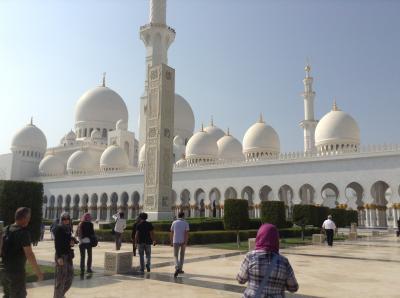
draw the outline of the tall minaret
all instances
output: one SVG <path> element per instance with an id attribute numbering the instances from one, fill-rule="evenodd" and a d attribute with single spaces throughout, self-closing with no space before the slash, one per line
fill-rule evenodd
<path id="1" fill-rule="evenodd" d="M 166 25 L 166 0 L 150 0 L 150 8 L 149 23 L 140 28 L 140 37 L 146 48 L 146 71 L 145 90 L 140 100 L 139 137 L 139 147 L 140 149 L 145 142 L 146 138 L 146 126 L 147 92 L 148 80 L 147 76 L 148 70 L 152 67 L 161 64 L 168 64 L 168 59 L 167 55 L 169 46 L 171 45 L 175 38 L 175 30 Z"/>
<path id="2" fill-rule="evenodd" d="M 304 99 L 304 115 L 305 113 L 304 119 L 300 124 L 304 131 L 304 152 L 309 153 L 315 152 L 315 129 L 317 125 L 318 121 L 314 117 L 314 103 L 315 93 L 312 88 L 313 79 L 310 75 L 311 67 L 308 63 L 305 68 L 306 76 L 303 81 L 304 87 L 304 92 L 301 94 Z"/>

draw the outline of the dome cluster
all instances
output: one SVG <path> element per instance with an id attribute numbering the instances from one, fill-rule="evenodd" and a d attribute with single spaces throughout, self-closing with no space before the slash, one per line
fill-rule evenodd
<path id="1" fill-rule="evenodd" d="M 262 118 L 249 128 L 245 134 L 243 141 L 243 145 L 234 137 L 230 135 L 229 131 L 225 134 L 222 130 L 214 125 L 212 120 L 211 125 L 194 134 L 192 138 L 190 138 L 186 147 L 186 151 L 185 158 L 188 165 L 190 166 L 202 164 L 211 164 L 218 161 L 227 162 L 246 160 L 258 160 L 268 158 L 277 158 L 280 151 L 280 144 L 278 135 L 272 127 L 265 124 Z M 180 167 L 185 163 L 181 160 L 175 165 Z"/>
<path id="2" fill-rule="evenodd" d="M 87 91 L 79 99 L 75 108 L 75 131 L 71 130 L 64 135 L 57 150 L 57 154 L 53 151 L 45 156 L 47 145 L 46 137 L 41 130 L 31 123 L 20 129 L 13 137 L 11 147 L 12 152 L 26 159 L 37 162 L 40 176 L 80 175 L 100 172 L 105 173 L 123 171 L 129 168 L 132 161 L 138 157 L 138 169 L 144 171 L 146 159 L 146 146 L 142 145 L 138 154 L 138 141 L 134 139 L 134 134 L 128 131 L 128 111 L 125 103 L 119 94 L 106 86 L 104 77 L 103 84 Z M 189 103 L 180 94 L 175 94 L 173 154 L 175 166 L 182 167 L 241 161 L 253 161 L 273 159 L 278 159 L 281 151 L 279 136 L 273 127 L 265 123 L 261 114 L 258 121 L 249 127 L 244 135 L 242 143 L 228 132 L 225 132 L 215 125 L 212 118 L 210 125 L 193 134 L 195 122 L 194 115 Z M 360 144 L 360 130 L 355 120 L 348 114 L 340 110 L 335 103 L 331 111 L 318 122 L 311 119 L 302 121 L 315 126 L 315 148 L 319 155 L 329 154 L 333 152 L 358 152 Z M 306 91 L 311 90 L 309 77 L 305 79 Z M 304 96 L 307 99 L 315 94 L 307 91 Z"/>

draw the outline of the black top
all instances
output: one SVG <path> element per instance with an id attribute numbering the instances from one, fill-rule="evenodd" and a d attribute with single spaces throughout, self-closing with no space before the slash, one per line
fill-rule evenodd
<path id="1" fill-rule="evenodd" d="M 91 222 L 86 221 L 81 223 L 80 224 L 80 237 L 83 238 L 89 238 L 95 234 L 94 231 L 93 223 Z"/>
<path id="2" fill-rule="evenodd" d="M 131 238 L 132 239 L 134 240 L 135 239 L 136 227 L 138 223 L 139 222 L 135 222 L 132 227 Z"/>
<path id="3" fill-rule="evenodd" d="M 15 273 L 25 273 L 26 256 L 23 248 L 31 245 L 31 239 L 30 234 L 27 228 L 24 228 L 14 224 L 13 224 L 5 229 L 6 237 L 3 250 L 5 254 L 3 258 L 3 264 L 6 272 Z M 6 232 L 9 228 L 8 233 Z"/>
<path id="4" fill-rule="evenodd" d="M 66 255 L 71 254 L 72 250 L 70 245 L 71 239 L 71 230 L 69 226 L 59 224 L 54 230 L 54 232 L 55 240 L 54 240 L 56 252 L 56 257 L 59 258 L 64 255 Z"/>
<path id="5" fill-rule="evenodd" d="M 147 244 L 151 245 L 152 244 L 152 240 L 150 234 L 150 232 L 154 230 L 153 225 L 149 222 L 145 221 L 141 221 L 143 222 L 138 223 L 136 227 L 136 231 L 139 233 L 138 238 L 138 243 L 141 244 Z"/>

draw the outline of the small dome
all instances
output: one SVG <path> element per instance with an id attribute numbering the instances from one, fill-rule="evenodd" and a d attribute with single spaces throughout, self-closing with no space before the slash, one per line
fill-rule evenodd
<path id="1" fill-rule="evenodd" d="M 109 171 L 122 170 L 127 168 L 129 163 L 129 162 L 128 158 L 124 150 L 120 147 L 116 145 L 111 145 L 105 150 L 101 156 L 100 161 L 100 166 L 103 171 Z"/>
<path id="2" fill-rule="evenodd" d="M 28 149 L 33 151 L 37 151 L 43 154 L 45 153 L 47 146 L 47 141 L 45 136 L 43 132 L 31 122 L 31 123 L 22 128 L 16 132 L 12 140 L 11 147 L 12 151 L 21 149 L 25 150 Z"/>
<path id="3" fill-rule="evenodd" d="M 186 167 L 187 165 L 187 159 L 186 161 L 184 154 L 175 164 L 175 166 L 179 168 Z"/>
<path id="4" fill-rule="evenodd" d="M 91 134 L 91 139 L 96 140 L 102 139 L 102 135 L 100 131 L 96 129 L 92 131 Z"/>
<path id="5" fill-rule="evenodd" d="M 42 176 L 61 176 L 65 174 L 65 165 L 63 161 L 57 157 L 52 154 L 48 155 L 40 162 L 39 167 L 39 174 Z"/>
<path id="6" fill-rule="evenodd" d="M 76 104 L 75 109 L 75 123 L 88 122 L 104 123 L 108 124 L 112 123 L 115 125 L 118 120 L 122 119 L 128 122 L 128 111 L 125 103 L 119 94 L 107 87 L 103 86 L 99 86 L 89 90 L 82 95 Z"/>
<path id="7" fill-rule="evenodd" d="M 218 147 L 218 158 L 222 160 L 243 160 L 244 158 L 243 153 L 243 149 L 242 145 L 237 139 L 232 136 L 228 134 L 223 137 L 219 139 L 217 143 Z"/>
<path id="8" fill-rule="evenodd" d="M 75 141 L 76 139 L 76 135 L 72 130 L 65 135 L 65 140 L 68 141 Z"/>
<path id="9" fill-rule="evenodd" d="M 184 139 L 189 139 L 193 134 L 194 129 L 195 125 L 195 120 L 193 111 L 189 103 L 179 94 L 175 94 L 174 117 L 174 135 L 180 135 Z"/>
<path id="10" fill-rule="evenodd" d="M 186 147 L 184 144 L 184 142 L 183 138 L 178 135 L 174 137 L 173 144 L 173 152 L 176 162 L 184 153 L 185 155 Z"/>
<path id="11" fill-rule="evenodd" d="M 127 131 L 128 129 L 128 125 L 127 121 L 126 121 L 122 119 L 120 119 L 116 124 L 116 130 L 118 130 Z"/>
<path id="12" fill-rule="evenodd" d="M 251 155 L 258 155 L 258 157 L 264 156 L 267 157 L 276 156 L 280 151 L 280 142 L 279 137 L 275 130 L 270 126 L 265 124 L 265 123 L 261 118 L 258 122 L 252 125 L 246 132 L 243 139 L 243 152 L 248 158 L 250 154 Z"/>
<path id="13" fill-rule="evenodd" d="M 354 145 L 358 146 L 360 143 L 360 130 L 356 121 L 348 114 L 338 109 L 335 103 L 332 111 L 326 114 L 319 122 L 316 128 L 315 133 L 315 138 L 316 146 L 320 148 L 327 145 L 341 146 Z"/>
<path id="14" fill-rule="evenodd" d="M 217 141 L 221 138 L 225 136 L 225 135 L 224 131 L 219 128 L 213 124 L 213 121 L 212 121 L 210 126 L 207 127 L 203 130 L 205 131 L 211 135 L 215 140 L 216 141 Z"/>
<path id="15" fill-rule="evenodd" d="M 202 130 L 194 134 L 189 140 L 186 147 L 186 159 L 206 158 L 207 160 L 208 158 L 215 159 L 218 155 L 218 147 L 214 137 L 206 132 Z"/>
<path id="16" fill-rule="evenodd" d="M 180 135 L 176 135 L 173 140 L 173 144 L 178 145 L 186 145 L 184 144 L 184 140 Z"/>
<path id="17" fill-rule="evenodd" d="M 74 152 L 69 158 L 67 162 L 67 169 L 68 173 L 73 175 L 76 174 L 85 174 L 93 172 L 97 170 L 98 168 L 98 162 L 90 153 L 90 152 L 82 150 L 77 150 L 79 151 Z"/>

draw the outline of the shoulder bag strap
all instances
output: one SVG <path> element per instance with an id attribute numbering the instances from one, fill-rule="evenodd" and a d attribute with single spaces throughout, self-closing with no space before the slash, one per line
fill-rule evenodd
<path id="1" fill-rule="evenodd" d="M 276 253 L 272 253 L 272 257 L 271 262 L 267 268 L 264 277 L 257 290 L 254 297 L 257 298 L 261 298 L 261 297 L 263 290 L 267 284 L 268 279 L 270 276 L 272 271 L 277 263 L 279 257 L 278 256 Z"/>

